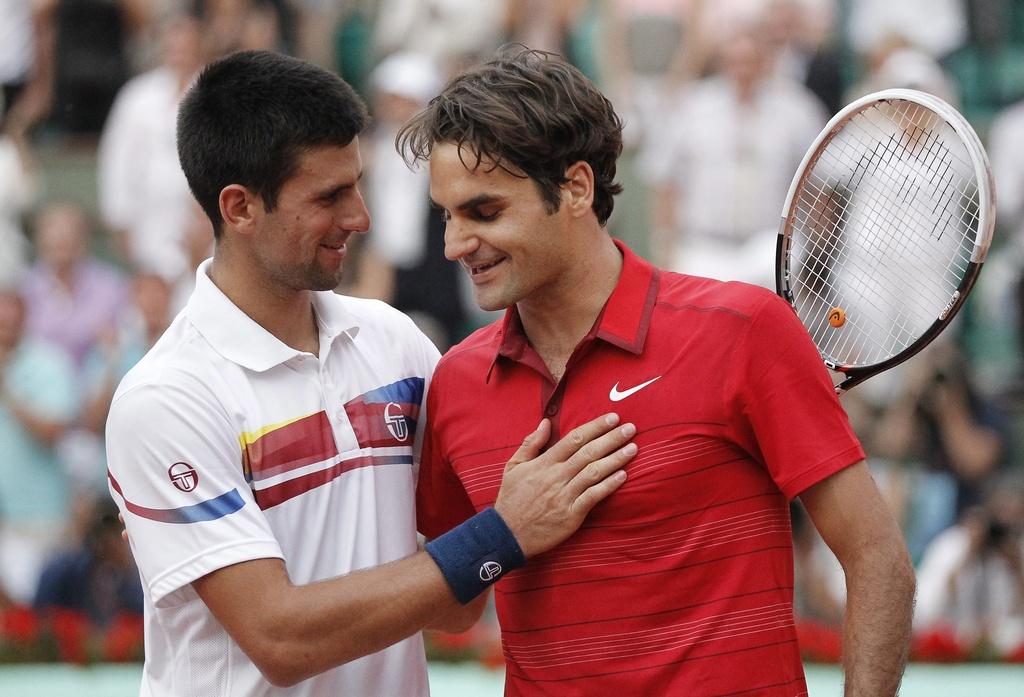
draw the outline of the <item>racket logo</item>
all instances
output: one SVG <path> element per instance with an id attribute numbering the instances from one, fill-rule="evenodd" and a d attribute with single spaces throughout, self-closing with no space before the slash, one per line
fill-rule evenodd
<path id="1" fill-rule="evenodd" d="M 198 475 L 195 469 L 189 464 L 182 462 L 178 462 L 173 464 L 168 470 L 168 475 L 173 485 L 178 489 L 186 493 L 195 490 L 198 484 Z"/>
<path id="2" fill-rule="evenodd" d="M 402 412 L 401 408 L 397 403 L 391 402 L 386 405 L 384 412 L 384 418 L 385 424 L 388 430 L 395 439 L 401 442 L 406 440 L 408 436 L 408 426 L 405 416 Z M 393 413 L 392 408 L 397 412 Z"/>
<path id="3" fill-rule="evenodd" d="M 945 320 L 947 316 L 959 299 L 961 294 L 959 290 L 954 292 L 953 296 L 941 312 L 938 317 L 939 321 Z"/>

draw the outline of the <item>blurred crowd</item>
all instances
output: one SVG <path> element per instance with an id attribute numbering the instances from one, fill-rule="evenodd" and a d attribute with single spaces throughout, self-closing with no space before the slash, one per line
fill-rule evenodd
<path id="1" fill-rule="evenodd" d="M 209 60 L 235 50 L 257 48 L 284 51 L 337 71 L 365 97 L 375 120 L 362 141 L 372 232 L 359 240 L 343 292 L 384 299 L 410 314 L 443 350 L 491 318 L 476 309 L 457 269 L 443 259 L 444 221 L 429 204 L 427 172 L 408 169 L 392 145 L 398 128 L 458 70 L 513 42 L 564 54 L 602 87 L 626 122 L 626 148 L 618 168 L 624 191 L 608 227 L 655 264 L 684 272 L 774 286 L 774 245 L 781 208 L 792 174 L 817 132 L 844 103 L 879 88 L 906 87 L 932 92 L 959 107 L 983 138 L 993 163 L 999 208 L 996 244 L 976 292 L 952 331 L 914 360 L 857 388 L 843 398 L 877 479 L 902 523 L 919 574 L 915 650 L 918 657 L 1024 659 L 1024 386 L 1021 357 L 1024 322 L 1024 0 L 217 0 L 0 0 L 0 614 L 30 607 L 38 618 L 72 610 L 101 628 L 141 609 L 141 591 L 106 492 L 103 434 L 107 408 L 118 381 L 158 338 L 190 294 L 196 265 L 212 251 L 212 229 L 189 193 L 175 150 L 175 106 L 197 71 Z M 842 572 L 796 503 L 793 508 L 797 604 L 809 655 L 834 658 L 844 600 Z M 90 162 L 88 176 L 74 187 L 61 186 L 68 162 Z"/>

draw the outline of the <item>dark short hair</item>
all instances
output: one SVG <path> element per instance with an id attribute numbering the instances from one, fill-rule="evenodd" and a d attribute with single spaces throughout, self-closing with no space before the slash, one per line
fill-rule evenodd
<path id="1" fill-rule="evenodd" d="M 274 210 L 281 187 L 293 175 L 301 153 L 308 148 L 326 145 L 347 146 L 368 124 L 367 108 L 357 94 L 340 77 L 298 59 L 267 51 L 242 51 L 206 65 L 182 101 L 177 118 L 177 144 L 180 163 L 194 195 L 213 224 L 215 235 L 219 237 L 223 221 L 219 209 L 219 193 L 230 184 L 240 184 L 260 196 L 267 211 Z"/>
<path id="2" fill-rule="evenodd" d="M 622 122 L 608 99 L 579 70 L 556 55 L 519 46 L 505 48 L 495 58 L 454 78 L 446 88 L 400 130 L 395 145 L 410 165 L 428 159 L 435 144 L 443 142 L 470 146 L 476 161 L 466 165 L 475 169 L 485 157 L 514 175 L 530 177 L 536 184 L 550 213 L 560 206 L 560 187 L 566 182 L 565 171 L 575 162 L 586 161 L 595 174 L 594 211 L 601 226 L 606 223 L 614 207 L 613 197 L 623 189 L 614 181 L 617 160 L 622 150 Z"/>

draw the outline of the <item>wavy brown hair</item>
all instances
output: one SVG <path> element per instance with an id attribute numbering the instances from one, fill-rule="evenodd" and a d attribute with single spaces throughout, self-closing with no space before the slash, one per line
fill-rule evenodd
<path id="1" fill-rule="evenodd" d="M 614 207 L 613 197 L 623 189 L 615 180 L 616 162 L 622 150 L 622 122 L 608 99 L 576 68 L 554 54 L 519 46 L 504 48 L 497 57 L 454 78 L 437 97 L 403 127 L 396 138 L 396 147 L 410 165 L 427 160 L 437 142 L 467 146 L 473 157 L 465 166 L 474 170 L 485 158 L 512 174 L 533 179 L 550 213 L 559 210 L 561 186 L 566 182 L 565 173 L 570 165 L 585 160 L 596 176 L 593 209 L 601 226 L 606 223 Z"/>

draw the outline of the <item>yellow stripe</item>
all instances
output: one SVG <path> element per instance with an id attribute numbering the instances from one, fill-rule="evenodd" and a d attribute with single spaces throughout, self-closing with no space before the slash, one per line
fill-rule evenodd
<path id="1" fill-rule="evenodd" d="M 319 412 L 311 412 L 311 413 L 284 421 L 264 426 L 254 431 L 248 432 L 244 432 L 239 435 L 239 441 L 243 449 L 268 433 L 308 417 Z"/>

